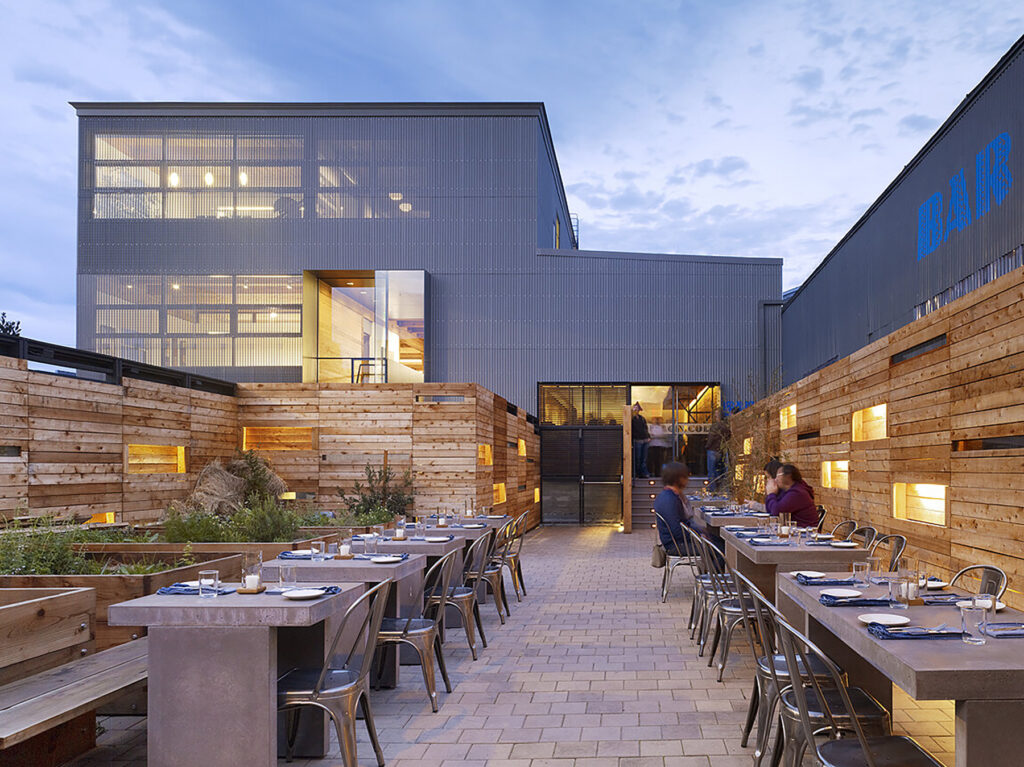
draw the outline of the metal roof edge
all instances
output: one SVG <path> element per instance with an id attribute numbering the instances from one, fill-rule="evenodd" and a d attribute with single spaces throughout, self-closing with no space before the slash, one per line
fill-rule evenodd
<path id="1" fill-rule="evenodd" d="M 158 114 L 165 116 L 208 116 L 212 115 L 235 116 L 297 116 L 330 114 L 367 116 L 402 115 L 448 116 L 489 114 L 493 115 L 538 116 L 546 124 L 543 102 L 88 102 L 74 101 L 69 103 L 79 116 L 138 116 Z"/>
<path id="2" fill-rule="evenodd" d="M 719 264 L 726 262 L 733 264 L 768 265 L 777 265 L 781 267 L 784 262 L 782 258 L 720 255 L 642 253 L 633 252 L 597 251 L 573 249 L 537 249 L 536 255 L 543 257 L 579 258 L 590 259 L 629 260 L 704 263 L 714 263 Z"/>
<path id="3" fill-rule="evenodd" d="M 797 287 L 784 306 L 783 311 L 802 293 L 804 289 L 821 271 L 848 240 L 854 235 L 870 216 L 892 193 L 916 166 L 920 164 L 928 153 L 953 127 L 981 96 L 994 81 L 998 79 L 1014 60 L 1024 52 L 1024 35 L 1022 35 L 999 60 L 995 65 L 965 97 L 922 147 L 887 186 L 850 229 L 828 253 L 806 279 Z"/>

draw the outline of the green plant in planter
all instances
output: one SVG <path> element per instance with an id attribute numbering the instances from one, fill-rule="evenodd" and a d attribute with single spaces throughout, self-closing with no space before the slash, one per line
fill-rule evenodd
<path id="1" fill-rule="evenodd" d="M 289 541 L 297 538 L 300 521 L 298 515 L 281 505 L 276 497 L 258 493 L 252 493 L 243 508 L 230 518 L 229 525 L 234 534 L 234 540 L 249 541 Z"/>
<path id="2" fill-rule="evenodd" d="M 172 504 L 165 516 L 163 537 L 167 542 L 178 543 L 203 542 L 223 542 L 231 540 L 231 530 L 224 518 L 197 508 L 185 508 L 178 504 Z"/>
<path id="3" fill-rule="evenodd" d="M 391 521 L 397 516 L 404 515 L 413 501 L 411 472 L 405 471 L 400 478 L 396 479 L 393 471 L 389 465 L 376 470 L 371 463 L 365 466 L 366 486 L 357 481 L 353 488 L 353 495 L 345 499 L 348 513 L 347 518 L 356 526 L 380 524 Z"/>

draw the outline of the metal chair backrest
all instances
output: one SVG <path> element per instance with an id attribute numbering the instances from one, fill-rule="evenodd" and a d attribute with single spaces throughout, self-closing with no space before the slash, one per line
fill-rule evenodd
<path id="1" fill-rule="evenodd" d="M 700 535 L 694 530 L 687 525 L 683 525 L 682 529 L 686 537 L 684 543 L 685 559 L 690 568 L 695 584 L 700 576 L 708 573 L 704 565 L 704 557 L 702 553 L 703 546 Z"/>
<path id="2" fill-rule="evenodd" d="M 684 540 L 682 547 L 675 536 L 670 526 L 663 516 L 656 512 L 653 512 L 657 518 L 658 524 L 659 540 L 662 527 L 668 532 L 673 544 L 674 552 L 666 549 L 666 553 L 670 556 L 683 557 L 689 556 Z M 684 531 L 687 529 L 686 524 L 681 524 Z"/>
<path id="3" fill-rule="evenodd" d="M 315 696 L 319 694 L 330 671 L 342 637 L 348 633 L 353 639 L 341 668 L 346 670 L 354 656 L 360 659 L 358 675 L 359 680 L 365 680 L 371 669 L 381 623 L 393 580 L 386 579 L 365 592 L 347 609 L 338 627 L 313 691 Z M 362 611 L 362 619 L 356 632 L 351 632 L 350 621 L 357 620 L 353 616 Z"/>
<path id="4" fill-rule="evenodd" d="M 504 565 L 513 540 L 513 535 L 516 520 L 511 520 L 496 529 L 490 558 L 493 562 L 500 565 Z"/>
<path id="5" fill-rule="evenodd" d="M 878 556 L 878 550 L 888 544 L 890 553 L 889 557 L 888 568 L 888 572 L 896 572 L 899 568 L 900 560 L 907 543 L 906 537 L 898 534 L 888 534 L 877 537 L 874 541 L 869 550 L 869 556 Z"/>
<path id="6" fill-rule="evenodd" d="M 814 689 L 817 705 L 824 715 L 832 738 L 839 737 L 841 731 L 848 731 L 851 723 L 859 743 L 867 767 L 877 767 L 877 763 L 851 701 L 840 670 L 827 656 L 805 636 L 784 620 L 780 618 L 777 622 L 779 643 L 786 660 L 786 665 L 807 743 L 814 748 L 821 738 L 814 737 L 821 734 L 820 721 L 812 725 L 809 714 L 808 690 Z M 817 664 L 812 665 L 813 656 L 826 671 L 832 682 L 827 687 L 838 691 L 844 711 L 832 711 L 821 680 L 811 671 Z M 843 717 L 843 726 L 841 729 L 836 720 L 837 715 Z"/>
<path id="7" fill-rule="evenodd" d="M 817 506 L 818 519 L 817 528 L 818 532 L 821 532 L 827 513 L 827 509 L 822 504 Z"/>
<path id="8" fill-rule="evenodd" d="M 521 552 L 526 529 L 528 512 L 525 512 L 514 520 L 514 527 L 510 542 L 509 553 L 518 556 Z"/>
<path id="9" fill-rule="evenodd" d="M 951 587 L 955 586 L 964 577 L 976 578 L 980 581 L 977 593 L 992 595 L 998 599 L 1002 597 L 1007 588 L 1008 580 L 1006 574 L 1001 568 L 991 565 L 972 565 L 963 568 L 954 575 L 950 583 Z"/>
<path id="10" fill-rule="evenodd" d="M 788 680 L 779 681 L 774 657 L 779 653 L 778 632 L 778 622 L 783 619 L 781 612 L 767 599 L 754 583 L 742 574 L 732 570 L 736 591 L 745 616 L 753 615 L 755 620 L 756 633 L 761 645 L 760 651 L 766 656 L 768 670 L 776 689 L 781 690 L 788 684 Z M 758 650 L 755 644 L 755 638 L 749 623 L 744 623 L 748 628 L 748 639 L 753 657 L 757 658 Z"/>
<path id="11" fill-rule="evenodd" d="M 841 539 L 848 539 L 848 537 L 857 527 L 856 521 L 852 520 L 844 520 L 835 526 L 832 531 L 832 535 Z"/>
<path id="12" fill-rule="evenodd" d="M 419 606 L 419 612 L 414 611 L 407 617 L 403 633 L 403 637 L 408 633 L 412 620 L 420 618 L 432 618 L 436 626 L 443 617 L 445 612 L 457 551 L 452 551 L 440 558 L 428 569 L 423 581 L 422 589 L 417 600 L 412 603 Z M 433 596 L 434 600 L 424 600 L 427 595 Z M 428 616 L 428 610 L 434 614 Z"/>
<path id="13" fill-rule="evenodd" d="M 870 548 L 877 534 L 876 529 L 870 526 L 862 526 L 856 528 L 846 536 L 846 540 L 851 541 L 857 538 L 863 538 L 863 546 L 866 548 Z"/>
<path id="14" fill-rule="evenodd" d="M 487 566 L 496 530 L 490 529 L 483 535 L 477 538 L 468 548 L 464 556 L 463 575 L 463 584 L 467 583 L 474 577 L 482 581 Z"/>
<path id="15" fill-rule="evenodd" d="M 712 542 L 704 536 L 696 536 L 701 546 L 703 564 L 717 593 L 723 598 L 736 598 L 735 584 L 730 579 L 729 574 L 726 568 L 724 553 Z"/>

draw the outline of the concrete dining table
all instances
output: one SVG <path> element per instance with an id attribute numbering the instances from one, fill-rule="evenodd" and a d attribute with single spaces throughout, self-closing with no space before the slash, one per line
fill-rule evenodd
<path id="1" fill-rule="evenodd" d="M 330 559 L 315 562 L 310 559 L 275 559 L 263 564 L 262 577 L 265 583 L 278 583 L 280 579 L 280 566 L 293 564 L 296 582 L 300 585 L 311 583 L 361 583 L 368 588 L 389 578 L 394 581 L 385 610 L 385 617 L 406 617 L 421 610 L 423 606 L 421 602 L 424 576 L 427 564 L 427 555 L 423 553 L 413 553 L 406 559 L 392 563 L 375 563 L 366 558 Z M 375 681 L 382 687 L 394 687 L 398 684 L 399 668 L 399 657 L 393 644 L 383 650 L 385 658 L 378 668 L 382 671 Z M 403 648 L 402 659 L 410 663 L 418 657 L 412 648 Z"/>
<path id="2" fill-rule="evenodd" d="M 1024 762 L 1024 638 L 988 637 L 984 645 L 967 645 L 958 638 L 885 640 L 873 637 L 857 616 L 864 613 L 892 612 L 908 617 L 913 625 L 931 627 L 945 624 L 959 629 L 960 615 L 956 605 L 929 606 L 923 605 L 897 610 L 876 607 L 826 606 L 819 601 L 822 587 L 801 585 L 793 576 L 780 571 L 777 581 L 777 605 L 788 620 L 809 637 L 847 673 L 851 685 L 865 688 L 891 710 L 893 683 L 917 700 L 955 700 L 955 767 L 1017 767 Z M 1023 612 L 1007 608 L 999 613 L 996 621 L 1024 622 Z M 888 597 L 888 587 L 873 584 L 863 592 L 865 597 Z"/>
<path id="3" fill-rule="evenodd" d="M 365 590 L 364 583 L 340 582 L 340 593 L 298 602 L 273 593 L 247 594 L 223 594 L 213 598 L 156 594 L 109 606 L 109 625 L 148 627 L 148 684 L 147 763 L 150 767 L 223 767 L 276 765 L 283 746 L 283 719 L 277 713 L 277 679 L 291 667 L 321 668 L 345 612 Z M 302 718 L 295 754 L 306 757 L 323 757 L 329 744 L 326 716 L 309 714 Z"/>
<path id="4" fill-rule="evenodd" d="M 742 535 L 746 532 L 722 529 L 720 534 L 725 544 L 726 560 L 729 566 L 746 576 L 770 599 L 774 599 L 777 572 L 798 570 L 826 571 L 843 569 L 850 573 L 852 563 L 866 560 L 869 552 L 861 546 L 849 547 L 837 547 L 827 544 L 808 545 L 791 538 L 785 541 L 776 539 L 768 545 L 758 545 Z"/>
<path id="5" fill-rule="evenodd" d="M 745 527 L 756 527 L 766 524 L 771 517 L 766 513 L 741 513 L 737 514 L 725 513 L 723 509 L 713 509 L 713 507 L 699 508 L 700 514 L 708 527 L 713 528 L 714 532 L 720 534 L 720 529 L 728 526 Z"/>

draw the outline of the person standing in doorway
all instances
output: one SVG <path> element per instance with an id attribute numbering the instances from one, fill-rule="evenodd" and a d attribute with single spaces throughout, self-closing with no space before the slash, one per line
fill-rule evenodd
<path id="1" fill-rule="evenodd" d="M 639 402 L 635 402 L 632 408 L 631 430 L 633 447 L 634 469 L 634 476 L 640 478 L 649 478 L 650 474 L 647 468 L 647 456 L 651 439 L 647 421 L 641 413 L 642 408 Z"/>

